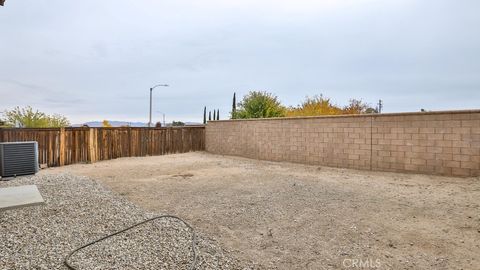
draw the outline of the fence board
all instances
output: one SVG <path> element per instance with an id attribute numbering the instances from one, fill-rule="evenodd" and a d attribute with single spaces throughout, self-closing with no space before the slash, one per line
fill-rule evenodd
<path id="1" fill-rule="evenodd" d="M 205 128 L 201 126 L 194 126 L 190 127 L 150 128 L 71 128 L 27 129 L 0 129 L 0 142 L 29 141 L 37 141 L 39 146 L 39 162 L 50 167 L 60 166 L 78 163 L 87 163 L 124 157 L 156 155 L 161 155 L 194 151 L 203 151 L 205 147 Z"/>

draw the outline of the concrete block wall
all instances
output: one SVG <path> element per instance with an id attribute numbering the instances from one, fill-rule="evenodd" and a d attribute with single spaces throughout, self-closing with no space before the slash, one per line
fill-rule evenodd
<path id="1" fill-rule="evenodd" d="M 480 110 L 473 111 L 457 111 L 343 116 L 286 118 L 210 121 L 206 127 L 206 151 L 217 154 L 232 155 L 264 160 L 283 161 L 326 166 L 369 170 L 434 174 L 450 176 L 480 176 Z"/>

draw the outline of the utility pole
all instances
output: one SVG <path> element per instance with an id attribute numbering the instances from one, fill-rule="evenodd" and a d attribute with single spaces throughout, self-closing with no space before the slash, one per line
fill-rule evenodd
<path id="1" fill-rule="evenodd" d="M 378 103 L 377 108 L 378 113 L 382 113 L 383 107 L 383 101 L 380 99 Z"/>
<path id="2" fill-rule="evenodd" d="M 150 128 L 152 125 L 152 95 L 153 89 L 157 88 L 155 87 L 160 87 L 160 86 L 164 87 L 168 87 L 170 85 L 166 84 L 160 84 L 156 85 L 150 88 L 150 103 L 149 118 L 148 127 Z"/>

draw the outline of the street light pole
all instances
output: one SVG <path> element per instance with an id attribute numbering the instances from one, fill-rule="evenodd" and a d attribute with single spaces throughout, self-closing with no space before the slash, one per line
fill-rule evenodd
<path id="1" fill-rule="evenodd" d="M 151 127 L 152 117 L 152 96 L 153 88 L 150 88 L 150 103 L 149 118 L 148 126 L 149 128 Z"/>
<path id="2" fill-rule="evenodd" d="M 153 89 L 157 88 L 155 87 L 160 87 L 160 86 L 164 87 L 168 87 L 170 85 L 166 84 L 159 84 L 157 85 L 156 85 L 150 88 L 150 105 L 149 116 L 149 120 L 148 127 L 150 128 L 152 125 L 152 97 Z"/>

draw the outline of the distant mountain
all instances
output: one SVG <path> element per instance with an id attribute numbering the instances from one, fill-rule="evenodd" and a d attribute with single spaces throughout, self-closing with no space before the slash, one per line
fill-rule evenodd
<path id="1" fill-rule="evenodd" d="M 140 122 L 136 122 L 116 121 L 112 121 L 108 120 L 112 127 L 130 126 L 133 127 L 146 127 L 149 125 L 146 123 Z M 103 125 L 102 121 L 90 121 L 92 122 L 88 122 L 81 124 L 77 124 L 71 126 L 75 127 L 80 127 L 86 125 L 90 127 L 102 127 Z"/>
<path id="2" fill-rule="evenodd" d="M 138 122 L 115 121 L 110 121 L 109 119 L 109 123 L 114 127 L 130 126 L 131 127 L 148 127 L 148 123 Z M 80 127 L 86 125 L 89 127 L 102 127 L 103 125 L 102 121 L 90 121 L 92 122 L 88 122 L 81 124 L 75 124 L 71 126 L 73 127 Z M 184 122 L 186 126 L 197 125 L 202 125 L 202 123 L 196 122 Z M 166 123 L 166 127 L 171 126 L 171 123 Z"/>

